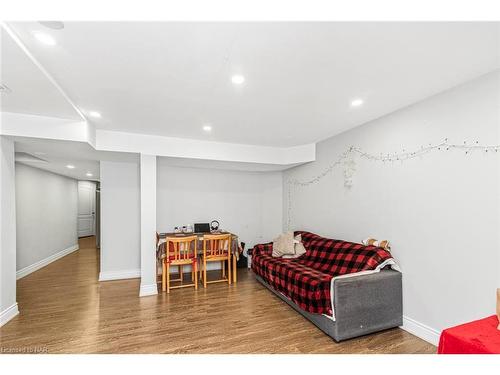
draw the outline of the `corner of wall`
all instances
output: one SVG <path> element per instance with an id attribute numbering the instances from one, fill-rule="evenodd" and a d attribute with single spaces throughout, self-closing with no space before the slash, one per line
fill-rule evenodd
<path id="1" fill-rule="evenodd" d="M 16 300 L 16 218 L 15 195 L 15 157 L 14 142 L 4 136 L 0 136 L 0 259 L 1 257 L 0 266 L 0 325 L 4 324 L 18 314 L 18 308 Z"/>
<path id="2" fill-rule="evenodd" d="M 0 327 L 6 324 L 7 323 L 19 314 L 18 306 L 17 302 L 12 305 L 4 310 L 0 312 Z"/>

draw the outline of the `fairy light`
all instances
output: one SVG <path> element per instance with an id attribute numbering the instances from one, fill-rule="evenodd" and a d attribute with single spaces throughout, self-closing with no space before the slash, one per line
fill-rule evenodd
<path id="1" fill-rule="evenodd" d="M 423 145 L 413 151 L 408 151 L 403 148 L 401 152 L 387 153 L 372 154 L 364 151 L 360 147 L 351 146 L 337 157 L 337 159 L 330 164 L 319 174 L 307 180 L 290 179 L 287 181 L 288 189 L 288 205 L 287 209 L 288 213 L 287 224 L 287 228 L 290 229 L 291 221 L 291 207 L 292 193 L 291 191 L 293 187 L 306 187 L 317 183 L 332 172 L 335 168 L 344 164 L 345 168 L 350 168 L 349 171 L 344 170 L 344 178 L 351 178 L 354 170 L 353 163 L 346 163 L 346 161 L 354 156 L 359 156 L 360 158 L 372 161 L 386 163 L 400 162 L 402 163 L 408 160 L 419 158 L 433 152 L 440 152 L 458 150 L 464 152 L 465 155 L 469 155 L 475 152 L 483 152 L 486 154 L 497 154 L 500 149 L 500 145 L 483 145 L 476 141 L 472 144 L 468 144 L 466 140 L 462 143 L 450 143 L 447 137 L 444 141 L 434 144 Z M 345 186 L 350 186 L 350 180 Z"/>

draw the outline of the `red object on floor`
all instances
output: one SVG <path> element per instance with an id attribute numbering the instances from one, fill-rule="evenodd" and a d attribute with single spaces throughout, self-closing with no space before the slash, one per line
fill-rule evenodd
<path id="1" fill-rule="evenodd" d="M 500 354 L 500 332 L 497 328 L 499 321 L 497 316 L 494 315 L 489 317 L 454 327 L 446 329 L 441 333 L 438 350 L 438 354 Z"/>

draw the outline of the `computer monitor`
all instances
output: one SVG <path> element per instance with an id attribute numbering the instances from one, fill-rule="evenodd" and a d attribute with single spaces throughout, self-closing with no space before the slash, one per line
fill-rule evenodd
<path id="1" fill-rule="evenodd" d="M 210 224 L 208 223 L 195 223 L 194 226 L 194 232 L 197 233 L 210 233 Z"/>

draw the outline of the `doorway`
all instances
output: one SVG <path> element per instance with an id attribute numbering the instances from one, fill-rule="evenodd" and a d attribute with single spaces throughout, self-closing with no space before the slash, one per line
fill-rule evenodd
<path id="1" fill-rule="evenodd" d="M 77 221 L 78 229 L 78 238 L 82 237 L 95 236 L 96 232 L 96 183 L 89 181 L 78 181 L 78 217 Z"/>

